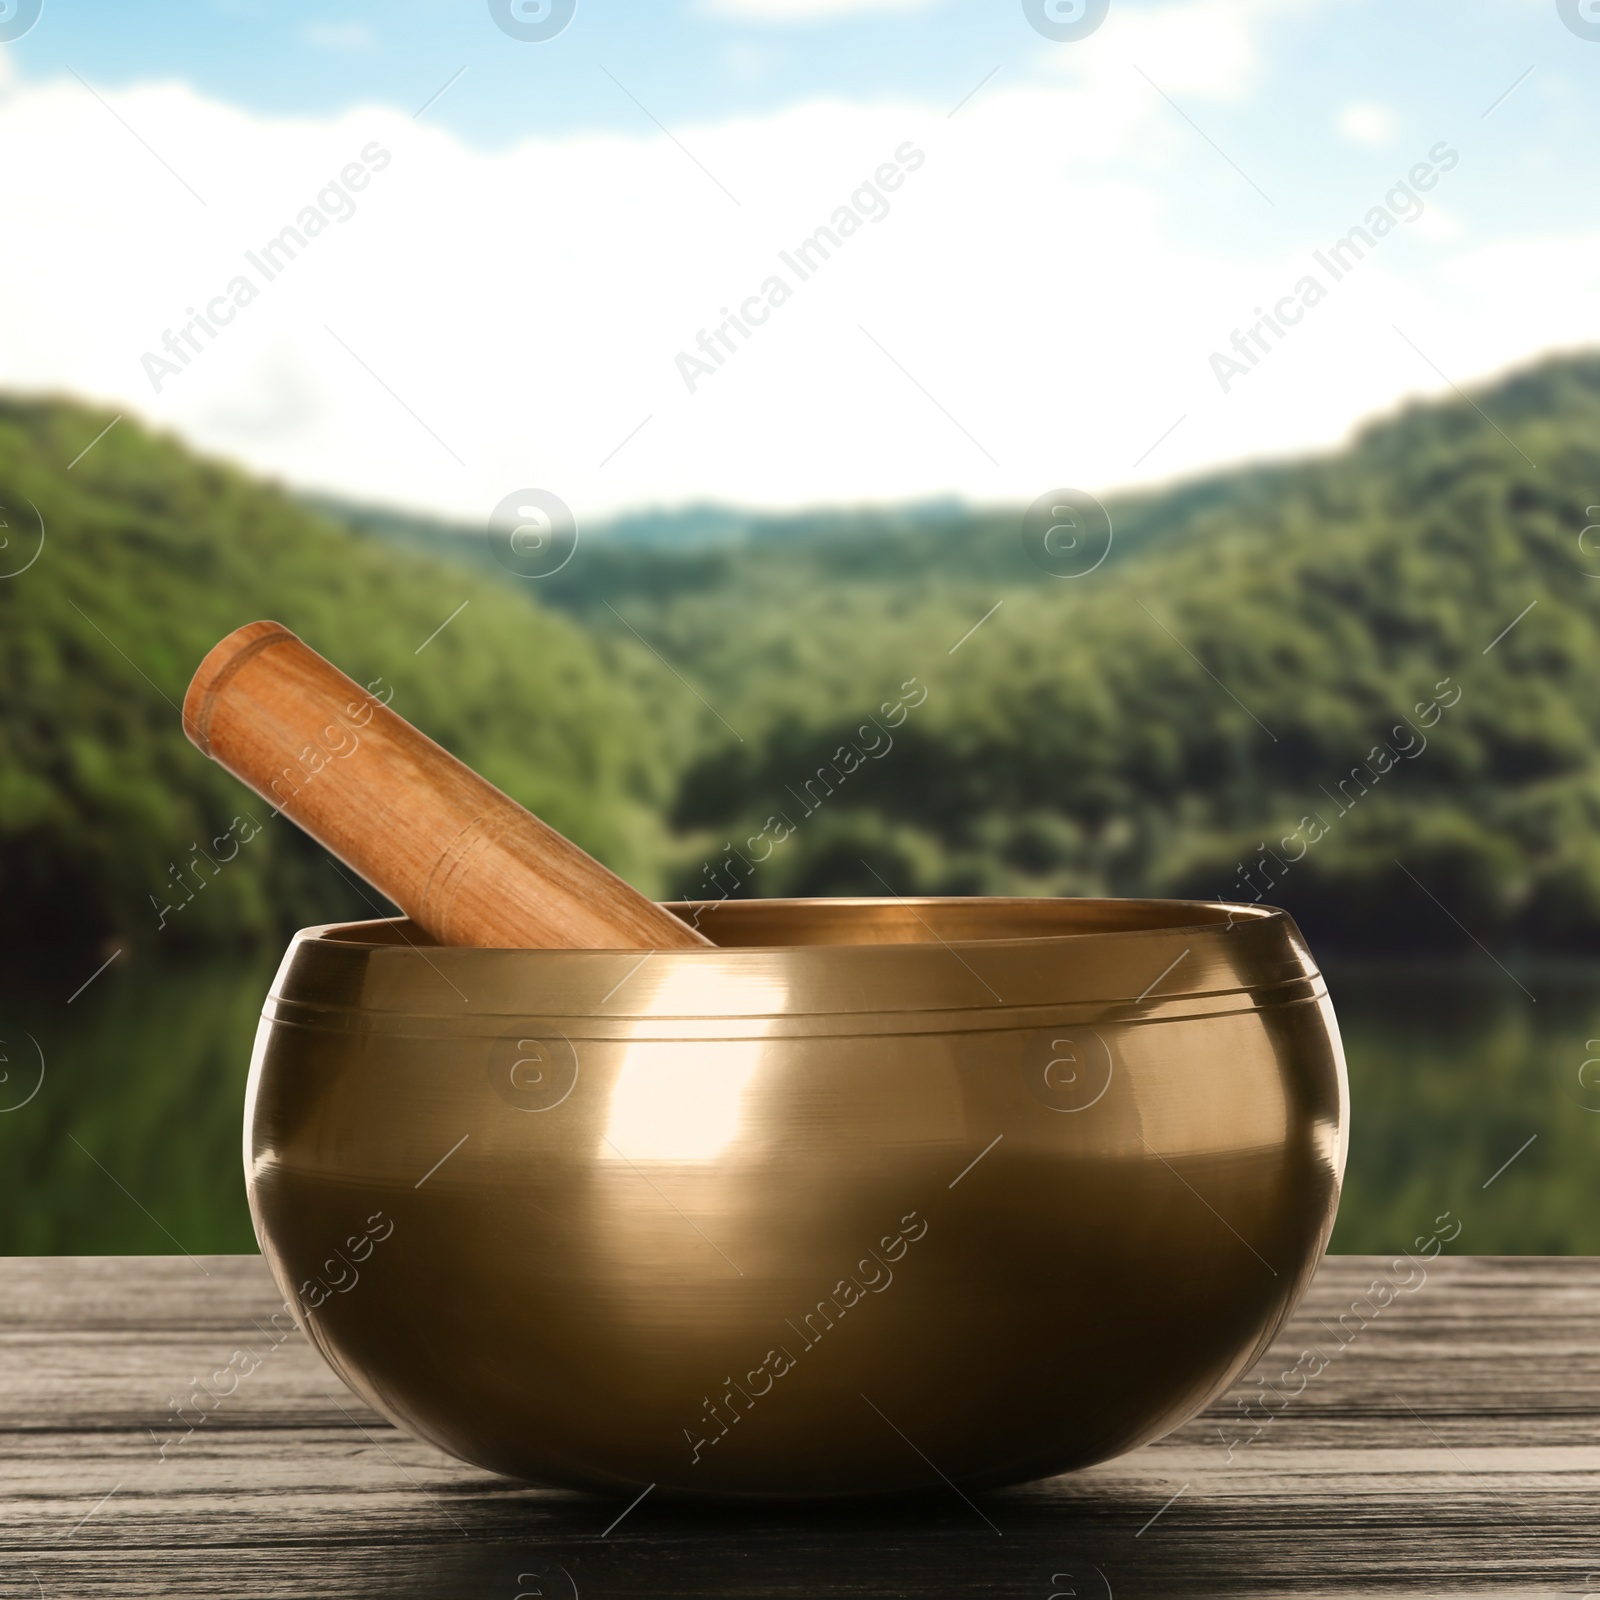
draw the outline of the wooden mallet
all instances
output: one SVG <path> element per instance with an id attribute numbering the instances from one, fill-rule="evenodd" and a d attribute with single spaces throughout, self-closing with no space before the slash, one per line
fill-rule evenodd
<path id="1" fill-rule="evenodd" d="M 416 925 L 442 944 L 496 948 L 681 949 L 710 946 L 712 942 L 637 891 L 435 743 L 275 621 L 257 621 L 230 633 L 204 657 L 184 698 L 184 726 L 191 741 L 398 905 Z"/>

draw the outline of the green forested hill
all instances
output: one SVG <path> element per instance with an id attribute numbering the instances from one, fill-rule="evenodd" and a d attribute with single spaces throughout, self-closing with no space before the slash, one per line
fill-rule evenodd
<path id="1" fill-rule="evenodd" d="M 170 867 L 240 811 L 239 789 L 184 741 L 174 705 L 203 649 L 239 621 L 277 615 L 355 674 L 394 686 L 394 706 L 646 888 L 676 892 L 741 893 L 917 892 L 1180 893 L 1287 903 L 1319 942 L 1450 947 L 1471 932 L 1499 948 L 1600 944 L 1600 535 L 1581 536 L 1600 497 L 1600 356 L 1554 359 L 1465 399 L 1408 408 L 1326 459 L 1241 470 L 1108 502 L 1117 530 L 1110 560 L 1082 579 L 1050 578 L 1024 556 L 1018 508 L 938 506 L 765 517 L 716 509 L 639 517 L 589 532 L 561 575 L 526 583 L 489 560 L 481 531 L 326 504 L 316 510 L 123 421 L 69 474 L 65 466 L 110 418 L 68 403 L 0 403 L 0 506 L 37 502 L 48 528 L 40 560 L 0 586 L 0 879 L 5 936 L 151 931 Z M 278 822 L 186 907 L 163 938 L 267 930 L 362 908 L 329 867 Z M 465 599 L 471 606 L 424 650 L 414 650 Z"/>
<path id="2" fill-rule="evenodd" d="M 745 562 L 723 590 L 681 596 L 662 612 L 632 598 L 617 607 L 684 664 L 743 739 L 705 751 L 685 775 L 674 820 L 710 847 L 752 835 L 776 803 L 798 827 L 751 875 L 756 893 L 899 889 L 992 892 L 1218 894 L 1288 904 L 1320 939 L 1448 946 L 1466 938 L 1429 894 L 1485 940 L 1592 946 L 1600 931 L 1600 549 L 1582 535 L 1600 484 L 1600 359 L 1551 361 L 1468 401 L 1417 407 L 1367 429 L 1346 452 L 1285 470 L 1241 475 L 1236 496 L 1175 497 L 1166 528 L 1158 506 L 1143 505 L 1144 550 L 1080 580 L 1049 579 L 1022 558 L 1016 515 L 971 531 L 991 551 L 993 577 L 908 559 L 902 571 L 867 580 L 789 549 Z M 830 760 L 865 714 L 913 673 L 930 691 L 885 756 L 848 775 L 808 818 L 784 797 Z M 998 601 L 1003 607 L 952 656 L 949 648 Z"/>
<path id="3" fill-rule="evenodd" d="M 900 891 L 1181 893 L 1285 902 L 1322 941 L 1447 946 L 1467 938 L 1430 894 L 1482 938 L 1560 947 L 1600 936 L 1600 545 L 1584 533 L 1600 486 L 1600 358 L 1550 361 L 1467 399 L 1417 406 L 1370 426 L 1345 450 L 1326 459 L 1217 477 L 1161 495 L 1109 503 L 1119 533 L 1113 560 L 1083 579 L 1051 579 L 1024 557 L 1017 509 L 853 540 L 848 525 L 678 557 L 702 581 L 641 589 L 621 566 L 610 595 L 549 595 L 601 626 L 603 597 L 691 677 L 743 741 L 723 732 L 688 766 L 673 821 L 699 847 L 684 858 L 686 889 L 725 840 L 754 858 L 774 808 L 797 826 L 752 872 L 735 859 L 742 893 L 881 891 L 880 875 Z M 914 673 L 929 691 L 881 759 L 834 758 L 865 717 Z M 1001 608 L 952 655 L 951 646 L 998 602 Z"/>
<path id="4" fill-rule="evenodd" d="M 177 709 L 197 661 L 226 631 L 260 616 L 279 618 L 363 682 L 381 678 L 395 708 L 611 863 L 649 883 L 659 858 L 664 766 L 611 646 L 458 569 L 360 539 L 311 514 L 282 492 L 123 420 L 69 472 L 68 465 L 112 417 L 72 403 L 0 400 L 0 537 L 0 676 L 0 940 L 13 946 L 60 938 L 132 937 L 168 945 L 261 936 L 321 918 L 372 913 L 323 856 L 187 743 Z M 231 855 L 226 829 L 237 814 L 250 812 L 263 829 L 214 870 L 198 854 Z M 418 648 L 463 601 L 469 607 L 418 655 Z M 159 906 L 182 905 L 161 928 Z"/>

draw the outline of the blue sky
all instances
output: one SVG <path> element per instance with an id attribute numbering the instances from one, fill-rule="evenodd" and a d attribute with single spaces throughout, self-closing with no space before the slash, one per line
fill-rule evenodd
<path id="1" fill-rule="evenodd" d="M 172 74 L 224 99 L 260 111 L 329 113 L 357 101 L 378 99 L 413 112 L 462 64 L 470 69 L 460 91 L 441 99 L 434 115 L 465 137 L 490 146 L 525 136 L 597 129 L 635 132 L 643 115 L 603 74 L 607 66 L 660 117 L 682 122 L 717 120 L 823 94 L 850 98 L 927 95 L 953 103 L 987 67 L 1039 45 L 1018 8 L 972 3 L 897 9 L 854 8 L 840 15 L 798 22 L 729 15 L 683 0 L 652 4 L 580 0 L 573 21 L 553 40 L 531 44 L 510 39 L 497 28 L 484 0 L 400 0 L 337 5 L 228 0 L 193 5 L 133 8 L 103 0 L 47 0 L 46 15 L 20 52 L 26 68 L 72 67 L 100 84 L 119 85 Z"/>
<path id="2" fill-rule="evenodd" d="M 103 88 L 176 78 L 232 104 L 267 114 L 329 114 L 375 100 L 411 114 L 462 66 L 469 70 L 426 114 L 482 148 L 577 131 L 639 132 L 650 124 L 608 72 L 670 126 L 695 126 L 826 96 L 852 101 L 914 99 L 947 109 L 995 66 L 994 87 L 1031 76 L 1063 49 L 1094 49 L 1093 38 L 1065 48 L 1037 36 L 1017 2 L 949 0 L 877 5 L 839 0 L 830 15 L 798 17 L 780 0 L 579 1 L 572 21 L 553 40 L 524 44 L 499 31 L 486 4 L 465 0 L 355 0 L 334 6 L 302 0 L 231 0 L 133 7 L 108 0 L 46 0 L 43 18 L 13 50 L 25 73 L 74 70 Z M 1523 100 L 1542 136 L 1579 138 L 1594 132 L 1593 92 L 1600 83 L 1600 44 L 1579 39 L 1561 23 L 1555 0 L 1405 0 L 1285 6 L 1270 27 L 1273 72 L 1254 102 L 1217 121 L 1248 168 L 1273 178 L 1280 193 L 1322 184 L 1356 162 L 1331 134 L 1332 117 L 1354 97 L 1390 102 L 1441 125 L 1475 118 L 1528 65 L 1543 79 Z M 1137 0 L 1114 0 L 1117 11 L 1149 10 Z M 1549 196 L 1528 195 L 1530 209 Z"/>
<path id="3" fill-rule="evenodd" d="M 771 502 L 944 493 L 1031 501 L 1039 479 L 1099 488 L 1336 443 L 1359 419 L 1413 394 L 1441 393 L 1547 351 L 1600 341 L 1600 237 L 1589 200 L 1600 125 L 1600 45 L 1564 23 L 1557 0 L 1112 0 L 1104 26 L 1073 44 L 1042 38 L 1014 0 L 666 0 L 653 6 L 584 0 L 558 37 L 529 44 L 500 31 L 485 0 L 154 6 L 46 0 L 39 23 L 0 53 L 0 140 L 31 155 L 0 170 L 0 213 L 29 247 L 0 258 L 0 384 L 69 389 L 137 410 L 211 447 L 301 482 L 460 512 L 532 483 L 593 506 L 714 496 Z M 176 381 L 152 385 L 145 356 L 374 135 L 396 156 L 359 208 Z M 927 151 L 927 166 L 806 293 L 702 386 L 688 387 L 680 357 L 906 138 Z M 1292 287 L 1313 251 L 1351 228 L 1440 140 L 1460 154 L 1453 170 L 1332 300 L 1230 393 L 1207 364 L 1238 326 Z M 1598 0 L 1566 0 L 1581 23 Z M 428 426 L 404 442 L 406 411 Z"/>

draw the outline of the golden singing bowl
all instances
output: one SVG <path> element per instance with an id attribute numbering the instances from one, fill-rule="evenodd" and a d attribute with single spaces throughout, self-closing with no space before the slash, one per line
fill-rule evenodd
<path id="1" fill-rule="evenodd" d="M 437 948 L 404 921 L 321 927 L 296 936 L 268 999 L 249 1080 L 244 1153 L 256 1232 L 287 1301 L 340 1377 L 396 1424 L 468 1462 L 550 1486 L 735 1496 L 830 1496 L 1014 1483 L 1092 1464 L 1168 1432 L 1217 1396 L 1264 1350 L 1306 1286 L 1331 1232 L 1345 1159 L 1348 1099 L 1342 1050 L 1325 987 L 1291 918 L 1273 909 L 1186 902 L 1035 899 L 743 901 L 698 908 L 719 948 L 654 954 Z"/>

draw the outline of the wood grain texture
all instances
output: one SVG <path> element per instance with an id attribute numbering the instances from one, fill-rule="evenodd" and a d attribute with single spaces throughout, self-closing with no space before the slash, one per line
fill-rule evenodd
<path id="1" fill-rule="evenodd" d="M 264 620 L 238 629 L 207 653 L 186 694 L 182 717 L 190 740 L 379 889 L 440 943 L 492 948 L 675 949 L 709 946 L 710 941 L 644 896 L 460 762 L 280 625 Z"/>
<path id="2" fill-rule="evenodd" d="M 390 1429 L 344 1390 L 298 1333 L 272 1329 L 281 1307 L 259 1257 L 0 1260 L 0 1597 L 91 1595 L 653 1596 L 984 1595 L 996 1596 L 1600 1594 L 1600 1260 L 1443 1258 L 1425 1263 L 1426 1280 L 1340 1331 L 1337 1318 L 1375 1282 L 1395 1280 L 1386 1259 L 1329 1258 L 1297 1315 L 1257 1370 L 1275 1381 L 1313 1349 L 1328 1362 L 1247 1444 L 1238 1403 L 1260 1390 L 1253 1381 L 1165 1440 L 1094 1469 L 970 1502 L 954 1491 L 916 1501 L 839 1509 L 693 1510 L 648 1498 L 637 1507 L 525 1488 L 458 1464 Z M 169 1405 L 244 1348 L 261 1364 L 185 1435 Z M 915 1418 L 896 1419 L 914 1441 Z"/>

